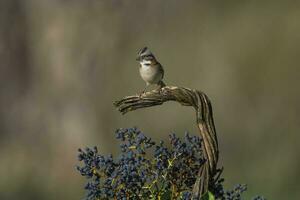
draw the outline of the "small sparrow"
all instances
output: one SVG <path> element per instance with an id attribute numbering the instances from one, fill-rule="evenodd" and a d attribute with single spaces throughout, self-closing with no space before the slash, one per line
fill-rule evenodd
<path id="1" fill-rule="evenodd" d="M 139 61 L 140 65 L 139 71 L 142 78 L 146 83 L 146 87 L 144 89 L 141 94 L 145 93 L 145 91 L 149 85 L 153 85 L 154 84 L 158 85 L 160 90 L 163 86 L 167 86 L 165 84 L 162 80 L 164 76 L 164 71 L 162 66 L 156 59 L 150 50 L 146 47 L 143 47 L 138 53 L 136 60 Z"/>

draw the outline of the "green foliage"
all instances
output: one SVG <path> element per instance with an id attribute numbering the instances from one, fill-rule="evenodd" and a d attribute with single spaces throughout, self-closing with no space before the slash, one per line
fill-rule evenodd
<path id="1" fill-rule="evenodd" d="M 215 198 L 213 194 L 209 191 L 200 199 L 203 200 L 215 200 Z"/>

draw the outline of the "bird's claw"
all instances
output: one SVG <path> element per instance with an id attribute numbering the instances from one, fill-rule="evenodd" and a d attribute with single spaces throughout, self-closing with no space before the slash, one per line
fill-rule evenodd
<path id="1" fill-rule="evenodd" d="M 139 96 L 140 99 L 145 93 L 145 91 L 141 91 L 143 92 L 140 92 L 138 96 Z"/>

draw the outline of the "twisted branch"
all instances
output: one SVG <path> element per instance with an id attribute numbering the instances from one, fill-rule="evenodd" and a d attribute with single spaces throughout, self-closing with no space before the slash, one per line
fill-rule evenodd
<path id="1" fill-rule="evenodd" d="M 193 199 L 200 199 L 206 192 L 212 188 L 216 180 L 214 176 L 217 176 L 218 149 L 218 143 L 213 118 L 213 114 L 211 104 L 207 96 L 202 92 L 182 87 L 167 86 L 159 90 L 153 90 L 142 95 L 127 96 L 120 100 L 115 102 L 114 104 L 122 114 L 142 108 L 150 107 L 158 105 L 162 105 L 165 101 L 175 101 L 185 106 L 190 106 L 194 107 L 196 112 L 197 126 L 200 134 L 203 139 L 202 143 L 202 148 L 206 161 L 199 170 L 198 175 L 196 181 L 194 185 L 193 194 Z"/>

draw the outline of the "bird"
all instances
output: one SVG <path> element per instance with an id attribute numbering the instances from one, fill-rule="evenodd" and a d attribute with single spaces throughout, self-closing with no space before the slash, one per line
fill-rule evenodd
<path id="1" fill-rule="evenodd" d="M 140 67 L 139 70 L 141 78 L 146 82 L 146 86 L 140 94 L 144 94 L 149 85 L 157 85 L 159 86 L 159 90 L 164 87 L 166 86 L 162 79 L 164 78 L 164 70 L 162 66 L 157 60 L 153 54 L 148 47 L 143 47 L 138 53 L 136 60 L 140 63 Z"/>

